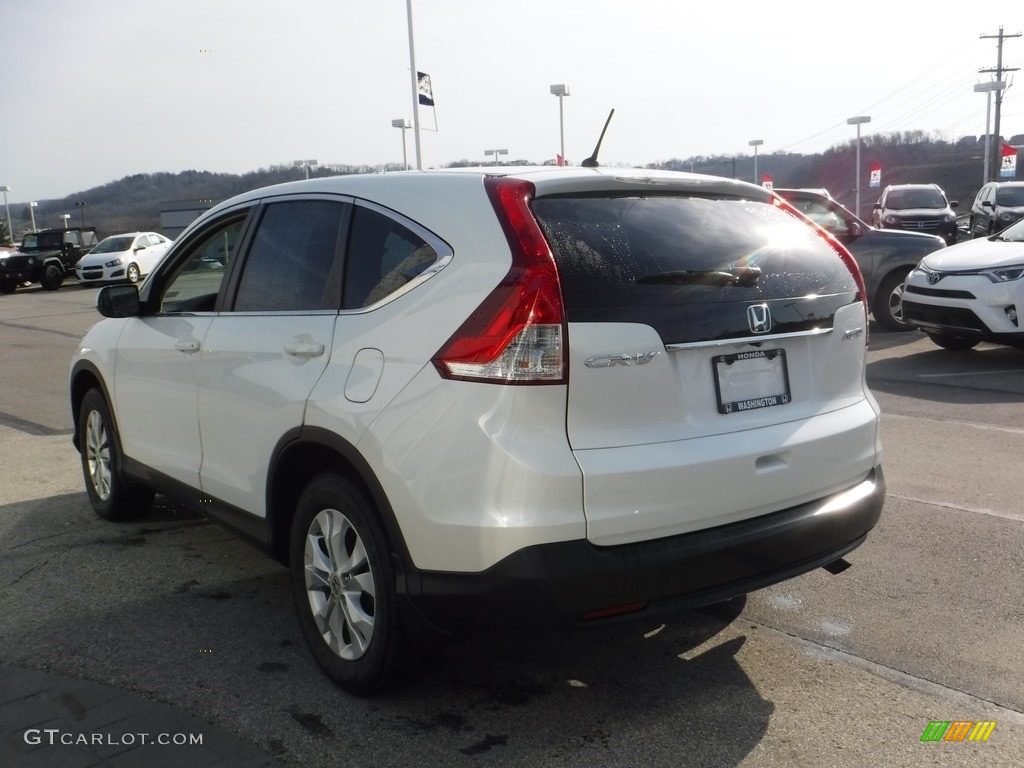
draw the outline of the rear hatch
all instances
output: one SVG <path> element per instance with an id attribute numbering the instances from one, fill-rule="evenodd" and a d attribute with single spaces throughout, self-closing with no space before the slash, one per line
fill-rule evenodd
<path id="1" fill-rule="evenodd" d="M 589 539 L 597 544 L 618 544 L 717 526 L 810 501 L 859 481 L 876 463 L 877 412 L 864 386 L 866 320 L 855 277 L 826 237 L 752 188 L 749 195 L 662 188 L 650 191 L 539 192 L 532 206 L 558 265 L 568 324 L 569 357 L 568 438 L 583 472 Z"/>

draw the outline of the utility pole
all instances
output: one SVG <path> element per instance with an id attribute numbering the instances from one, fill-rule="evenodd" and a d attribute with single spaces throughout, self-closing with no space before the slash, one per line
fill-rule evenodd
<path id="1" fill-rule="evenodd" d="M 1020 68 L 1013 68 L 1003 67 L 1003 39 L 1021 37 L 1023 33 L 1009 34 L 1004 34 L 1002 25 L 1000 26 L 997 35 L 981 35 L 979 39 L 997 39 L 997 65 L 995 69 L 980 69 L 979 73 L 996 73 L 996 81 L 1004 82 L 1003 73 L 1016 71 Z M 1000 127 L 1002 92 L 1001 88 L 996 90 L 996 98 L 994 122 L 994 163 L 990 166 L 998 175 L 998 169 L 1001 165 L 1001 156 Z M 986 178 L 986 182 L 990 180 Z"/>

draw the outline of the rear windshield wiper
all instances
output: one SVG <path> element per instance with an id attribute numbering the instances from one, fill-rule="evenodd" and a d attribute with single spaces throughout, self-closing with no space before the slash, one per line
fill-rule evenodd
<path id="1" fill-rule="evenodd" d="M 692 270 L 676 270 L 647 274 L 635 279 L 635 284 L 663 284 L 729 286 L 753 287 L 762 273 L 760 267 L 731 267 L 724 269 Z"/>

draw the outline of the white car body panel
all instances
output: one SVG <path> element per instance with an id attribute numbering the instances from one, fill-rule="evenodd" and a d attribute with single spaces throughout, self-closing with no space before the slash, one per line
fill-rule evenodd
<path id="1" fill-rule="evenodd" d="M 202 457 L 197 404 L 197 385 L 202 364 L 202 349 L 213 314 L 156 316 L 126 319 L 116 349 L 111 392 L 125 455 L 190 486 L 200 488 L 199 471 Z"/>
<path id="2" fill-rule="evenodd" d="M 1024 242 L 1007 242 L 984 238 L 967 241 L 929 255 L 924 260 L 924 264 L 933 270 L 947 272 L 982 269 L 1024 264 Z"/>
<path id="3" fill-rule="evenodd" d="M 364 433 L 357 446 L 388 492 L 415 566 L 426 570 L 480 572 L 520 549 L 538 544 L 582 539 L 586 535 L 581 474 L 567 443 L 564 427 L 565 386 L 515 387 L 442 380 L 430 365 L 413 380 Z M 467 457 L 465 461 L 451 462 L 452 454 Z"/>
<path id="4" fill-rule="evenodd" d="M 327 365 L 331 352 L 336 312 L 313 313 L 223 313 L 214 319 L 205 339 L 198 385 L 198 412 L 203 459 L 200 472 L 202 491 L 257 516 L 265 518 L 267 473 L 279 437 L 303 422 L 306 401 Z"/>
<path id="5" fill-rule="evenodd" d="M 866 476 L 879 462 L 877 423 L 879 412 L 873 400 L 864 397 L 857 405 L 799 421 L 676 442 L 576 451 L 584 476 L 589 541 L 601 546 L 612 546 L 706 529 L 756 517 L 817 499 L 851 486 Z"/>
<path id="6" fill-rule="evenodd" d="M 763 349 L 785 349 L 792 400 L 786 404 L 726 414 L 718 413 L 712 357 L 755 349 L 751 344 L 725 344 L 666 350 L 651 327 L 599 323 L 570 325 L 571 367 L 567 426 L 569 438 L 583 472 L 589 540 L 599 545 L 612 545 L 682 533 L 753 517 L 821 497 L 864 476 L 880 459 L 876 430 L 878 411 L 863 381 L 866 324 L 862 304 L 851 304 L 838 311 L 830 333 L 764 342 Z M 583 361 L 621 350 L 658 353 L 647 363 L 590 368 Z"/>

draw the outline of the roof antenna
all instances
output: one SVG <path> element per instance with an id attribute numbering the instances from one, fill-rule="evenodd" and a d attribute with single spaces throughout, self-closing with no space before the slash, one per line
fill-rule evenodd
<path id="1" fill-rule="evenodd" d="M 615 110 L 612 108 L 607 119 L 594 151 L 592 155 L 584 160 L 581 164 L 582 167 L 595 168 L 599 166 L 597 158 L 604 136 Z"/>

